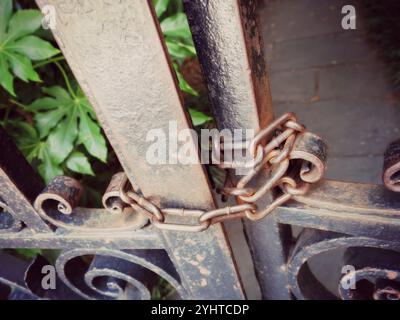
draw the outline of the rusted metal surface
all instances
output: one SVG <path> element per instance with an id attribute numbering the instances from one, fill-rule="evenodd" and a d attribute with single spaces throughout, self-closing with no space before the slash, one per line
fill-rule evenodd
<path id="1" fill-rule="evenodd" d="M 147 219 L 141 212 L 137 212 L 131 208 L 127 208 L 121 212 L 111 215 L 103 210 L 77 207 L 84 191 L 78 180 L 63 176 L 59 176 L 54 178 L 37 198 L 34 205 L 36 210 L 42 218 L 53 226 L 61 229 L 90 232 L 112 232 L 128 230 L 133 231 L 143 227 L 147 224 Z"/>
<path id="2" fill-rule="evenodd" d="M 357 236 L 367 236 L 378 239 L 387 240 L 391 240 L 395 237 L 398 237 L 398 232 L 400 225 L 400 199 L 396 194 L 388 190 L 382 185 L 374 185 L 332 181 L 328 180 L 321 182 L 312 188 L 306 197 L 302 196 L 296 196 L 295 201 L 284 207 L 278 208 L 275 213 L 279 222 L 286 224 L 292 224 L 308 228 L 312 228 L 350 234 Z"/>
<path id="3" fill-rule="evenodd" d="M 304 127 L 298 123 L 293 114 L 287 113 L 282 116 L 263 129 L 251 140 L 247 142 L 230 142 L 229 148 L 235 149 L 244 148 L 254 156 L 245 163 L 229 162 L 229 166 L 224 160 L 217 166 L 224 168 L 246 168 L 250 171 L 239 180 L 236 187 L 232 186 L 222 188 L 222 193 L 227 196 L 236 196 L 238 205 L 206 211 L 181 208 L 160 208 L 140 194 L 140 190 L 129 190 L 133 188 L 127 186 L 127 179 L 122 172 L 117 174 L 113 177 L 103 200 L 106 206 L 109 196 L 114 202 L 119 200 L 117 210 L 130 205 L 133 210 L 145 212 L 152 224 L 162 230 L 196 232 L 204 231 L 214 224 L 223 221 L 246 217 L 254 222 L 262 219 L 295 196 L 303 195 L 307 193 L 311 184 L 319 181 L 323 176 L 325 170 L 326 150 L 326 145 L 319 137 L 306 131 Z M 283 194 L 265 208 L 259 209 L 256 202 L 268 192 L 272 192 L 278 185 Z M 170 223 L 165 220 L 169 215 L 188 216 L 198 219 L 192 224 Z M 263 171 L 270 171 L 270 177 L 263 175 L 266 179 L 258 189 L 248 188 L 247 184 Z M 270 142 L 265 142 L 264 138 L 270 136 L 273 131 L 275 136 Z M 297 171 L 290 167 L 290 161 L 296 161 Z M 224 143 L 225 152 L 228 144 Z M 260 153 L 261 159 L 255 154 Z M 219 149 L 214 151 L 219 154 Z M 278 129 L 283 132 L 277 133 Z"/>
<path id="4" fill-rule="evenodd" d="M 383 175 L 383 182 L 388 189 L 396 192 L 400 192 L 400 140 L 396 140 L 389 145 L 386 150 L 384 154 Z"/>
<path id="5" fill-rule="evenodd" d="M 9 234 L 0 236 L 0 248 L 34 248 L 36 247 L 47 249 L 95 248 L 100 248 L 105 246 L 110 249 L 114 250 L 123 249 L 163 249 L 164 245 L 159 233 L 151 227 L 147 227 L 143 230 L 129 231 L 107 232 L 80 232 L 64 230 L 58 230 L 53 233 L 33 234 L 30 230 L 24 229 L 17 233 Z M 104 211 L 104 214 L 110 214 Z"/>
<path id="6" fill-rule="evenodd" d="M 146 158 L 146 151 L 151 144 L 146 138 L 150 129 L 158 129 L 168 133 L 171 120 L 176 124 L 177 130 L 190 128 L 187 114 L 183 107 L 175 76 L 150 1 L 125 1 L 116 3 L 103 0 L 95 3 L 61 2 L 54 0 L 37 0 L 38 6 L 53 5 L 57 13 L 57 27 L 54 34 L 76 77 L 95 109 L 101 123 L 131 183 L 136 184 L 147 199 L 154 201 L 161 207 L 184 207 L 208 210 L 214 208 L 213 196 L 202 165 L 183 165 L 177 164 L 151 165 Z M 169 231 L 164 231 L 165 247 L 174 263 L 179 270 L 183 285 L 192 297 L 213 299 L 224 298 L 240 299 L 244 297 L 239 279 L 222 226 L 216 225 L 201 235 L 176 234 Z M 191 146 L 196 146 L 198 141 L 190 140 Z"/>

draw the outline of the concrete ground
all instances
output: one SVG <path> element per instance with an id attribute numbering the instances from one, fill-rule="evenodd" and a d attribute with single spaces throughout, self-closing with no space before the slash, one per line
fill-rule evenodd
<path id="1" fill-rule="evenodd" d="M 387 145 L 393 140 L 400 138 L 400 105 L 395 103 L 390 94 L 390 87 L 385 77 L 384 67 L 366 40 L 364 24 L 361 15 L 357 13 L 356 30 L 343 30 L 341 25 L 342 17 L 341 8 L 345 5 L 351 4 L 360 12 L 359 1 L 337 0 L 266 0 L 261 12 L 262 31 L 269 70 L 273 102 L 277 114 L 289 111 L 295 112 L 308 129 L 318 134 L 326 140 L 329 146 L 327 178 L 339 180 L 372 183 L 381 183 L 383 153 Z"/>

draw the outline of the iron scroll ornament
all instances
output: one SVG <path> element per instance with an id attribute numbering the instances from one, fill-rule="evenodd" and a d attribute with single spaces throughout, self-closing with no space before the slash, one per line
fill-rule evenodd
<path id="1" fill-rule="evenodd" d="M 147 219 L 140 211 L 136 211 L 129 207 L 121 207 L 121 211 L 117 212 L 111 208 L 106 207 L 107 210 L 102 209 L 82 208 L 78 207 L 79 201 L 83 193 L 83 189 L 79 182 L 72 178 L 64 176 L 56 176 L 36 199 L 34 205 L 41 218 L 48 222 L 55 227 L 70 230 L 85 232 L 102 232 L 136 230 L 141 228 L 147 224 Z"/>
<path id="2" fill-rule="evenodd" d="M 400 278 L 400 242 L 391 242 L 365 237 L 356 237 L 343 234 L 312 229 L 305 229 L 299 237 L 288 263 L 288 274 L 291 291 L 297 299 L 315 299 L 319 300 L 324 299 L 330 300 L 335 299 L 354 300 L 369 299 L 387 299 L 400 298 L 399 292 Z M 320 254 L 331 253 L 338 249 L 344 252 L 341 266 L 350 266 L 355 269 L 345 273 L 341 268 L 338 274 L 330 276 L 337 279 L 336 291 L 329 290 L 312 271 L 309 262 Z M 350 280 L 353 281 L 353 285 L 349 286 Z"/>

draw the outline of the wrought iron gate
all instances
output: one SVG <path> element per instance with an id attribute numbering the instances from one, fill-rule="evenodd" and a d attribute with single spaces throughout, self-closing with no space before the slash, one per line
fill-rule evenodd
<path id="1" fill-rule="evenodd" d="M 0 130 L 0 248 L 46 248 L 63 250 L 55 263 L 58 278 L 56 290 L 42 290 L 35 280 L 40 279 L 42 265 L 49 263 L 39 258 L 27 264 L 4 252 L 0 256 L 0 284 L 17 289 L 12 292 L 2 290 L 4 298 L 29 297 L 59 299 L 83 298 L 148 299 L 153 282 L 159 275 L 171 284 L 182 299 L 245 299 L 246 293 L 238 269 L 241 257 L 232 255 L 229 239 L 222 223 L 216 223 L 203 232 L 193 232 L 158 229 L 141 215 L 111 214 L 106 209 L 74 208 L 73 202 L 81 191 L 74 181 L 67 178 L 56 179 L 43 193 L 44 185 L 4 132 Z M 156 201 L 162 207 L 210 210 L 215 209 L 215 202 L 206 172 L 201 165 L 175 165 L 150 166 L 145 157 L 147 131 L 153 128 L 168 128 L 169 121 L 176 120 L 180 129 L 192 127 L 184 109 L 177 84 L 150 1 L 79 1 L 37 0 L 39 6 L 52 5 L 57 9 L 57 27 L 54 34 L 80 84 L 90 100 L 131 184 L 140 190 L 146 198 Z M 338 298 L 313 275 L 309 262 L 316 256 L 345 248 L 345 264 L 355 268 L 337 281 L 337 295 L 345 299 L 374 298 L 399 298 L 399 221 L 400 197 L 382 185 L 368 185 L 324 180 L 313 186 L 307 194 L 292 194 L 293 202 L 278 206 L 273 212 L 257 222 L 246 220 L 243 225 L 254 263 L 254 268 L 264 299 L 309 299 Z M 202 0 L 188 1 L 184 3 L 219 129 L 253 128 L 257 131 L 271 123 L 274 118 L 267 74 L 257 22 L 257 0 L 214 1 Z M 119 211 L 123 208 L 114 193 L 125 176 L 118 175 L 106 194 L 105 205 Z M 387 155 L 388 181 L 396 186 L 397 147 L 393 145 Z M 356 290 L 342 285 L 353 276 L 356 280 Z M 260 200 L 267 206 L 276 196 L 269 193 Z M 84 266 L 80 257 L 93 256 L 89 267 Z M 303 228 L 299 236 L 293 237 L 292 226 Z M 185 223 L 187 218 L 177 215 L 174 222 Z"/>

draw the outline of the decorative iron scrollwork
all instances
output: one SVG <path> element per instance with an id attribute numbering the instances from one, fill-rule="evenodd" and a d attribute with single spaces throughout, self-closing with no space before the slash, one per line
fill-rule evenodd
<path id="1" fill-rule="evenodd" d="M 164 250 L 127 250 L 121 251 L 105 249 L 76 249 L 64 252 L 60 255 L 56 262 L 56 270 L 62 281 L 76 294 L 85 299 L 120 299 L 135 300 L 150 299 L 151 295 L 151 289 L 157 279 L 161 277 L 169 283 L 183 299 L 187 295 L 180 282 L 180 278 L 167 254 Z M 94 256 L 89 266 L 86 266 L 81 259 L 83 257 L 90 257 Z"/>
<path id="2" fill-rule="evenodd" d="M 342 234 L 311 229 L 306 229 L 300 235 L 288 264 L 288 273 L 291 290 L 297 299 L 395 299 L 399 299 L 400 271 L 400 243 L 384 241 L 365 237 L 355 237 Z M 329 278 L 338 280 L 335 293 L 327 288 L 312 271 L 309 264 L 310 260 L 321 254 L 330 253 L 338 249 L 344 252 L 338 275 L 331 274 Z M 353 268 L 344 272 L 342 266 Z"/>
<path id="3" fill-rule="evenodd" d="M 10 233 L 17 232 L 21 230 L 23 226 L 22 222 L 17 219 L 16 218 L 11 208 L 0 198 L 0 233 Z"/>
<path id="4" fill-rule="evenodd" d="M 63 176 L 59 176 L 54 178 L 40 195 L 35 199 L 35 208 L 41 217 L 56 227 L 72 230 L 90 232 L 105 232 L 131 230 L 135 230 L 141 228 L 147 224 L 147 219 L 140 211 L 136 211 L 130 207 L 125 207 L 122 205 L 117 208 L 118 199 L 113 193 L 113 189 L 109 187 L 110 192 L 106 193 L 109 197 L 105 197 L 105 204 L 110 211 L 115 214 L 112 215 L 107 211 L 101 209 L 83 208 L 78 207 L 80 199 L 83 193 L 83 189 L 79 182 L 72 178 Z M 114 180 L 110 183 L 115 186 Z"/>
<path id="5" fill-rule="evenodd" d="M 386 187 L 391 190 L 396 192 L 400 192 L 400 140 L 397 140 L 389 144 L 384 154 L 383 177 L 383 181 Z"/>

